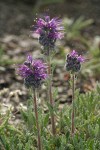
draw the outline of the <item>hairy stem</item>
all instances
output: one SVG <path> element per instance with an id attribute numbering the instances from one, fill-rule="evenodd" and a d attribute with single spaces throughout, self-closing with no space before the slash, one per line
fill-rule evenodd
<path id="1" fill-rule="evenodd" d="M 75 91 L 75 75 L 73 73 L 72 78 L 72 122 L 71 126 L 72 124 L 71 131 L 72 135 L 74 135 L 75 128 L 74 124 L 75 118 L 75 110 L 74 105 Z"/>
<path id="2" fill-rule="evenodd" d="M 38 115 L 37 102 L 36 94 L 36 90 L 34 90 L 34 108 L 36 120 L 36 124 L 38 136 L 38 150 L 42 150 L 41 142 L 40 131 L 38 120 Z"/>
<path id="3" fill-rule="evenodd" d="M 48 74 L 50 78 L 49 87 L 48 86 L 49 99 L 50 103 L 53 109 L 54 105 L 54 102 L 52 96 L 52 84 L 51 73 L 52 75 L 51 70 L 51 65 L 50 58 L 49 56 L 48 63 Z M 52 130 L 52 134 L 55 135 L 56 134 L 55 123 L 54 113 L 52 111 L 51 118 Z"/>

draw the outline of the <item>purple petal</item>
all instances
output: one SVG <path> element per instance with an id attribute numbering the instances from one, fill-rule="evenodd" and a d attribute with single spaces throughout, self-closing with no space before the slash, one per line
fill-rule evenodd
<path id="1" fill-rule="evenodd" d="M 39 18 L 37 22 L 38 27 L 42 27 L 45 26 L 46 23 L 45 22 L 43 19 Z"/>
<path id="2" fill-rule="evenodd" d="M 27 67 L 29 66 L 23 65 L 19 65 L 19 68 L 17 70 L 18 74 L 20 75 L 24 78 L 30 75 L 31 73 L 32 75 L 32 70 L 31 72 L 30 68 Z"/>
<path id="3" fill-rule="evenodd" d="M 32 63 L 33 59 L 31 55 L 28 55 L 27 57 L 27 61 L 28 63 Z"/>
<path id="4" fill-rule="evenodd" d="M 48 22 L 50 21 L 50 16 L 45 16 L 45 21 Z"/>
<path id="5" fill-rule="evenodd" d="M 80 62 L 84 62 L 85 60 L 81 55 L 77 57 L 77 60 Z"/>
<path id="6" fill-rule="evenodd" d="M 70 54 L 70 56 L 75 57 L 79 56 L 78 55 L 78 54 L 74 49 Z"/>

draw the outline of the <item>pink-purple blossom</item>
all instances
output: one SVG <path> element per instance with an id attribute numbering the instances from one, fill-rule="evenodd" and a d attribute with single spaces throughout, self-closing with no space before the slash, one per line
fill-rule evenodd
<path id="1" fill-rule="evenodd" d="M 69 54 L 67 55 L 66 64 L 66 69 L 67 71 L 71 71 L 72 73 L 77 72 L 79 71 L 81 67 L 81 63 L 85 61 L 84 57 L 80 55 L 78 55 L 78 53 L 74 50 Z"/>
<path id="2" fill-rule="evenodd" d="M 74 49 L 69 55 L 72 57 L 76 57 L 79 62 L 84 62 L 85 60 L 83 56 L 79 55 L 78 54 Z"/>
<path id="3" fill-rule="evenodd" d="M 37 19 L 35 25 L 33 25 L 33 33 L 35 33 L 39 35 L 39 42 L 44 48 L 44 49 L 48 50 L 52 49 L 50 50 L 54 49 L 56 40 L 59 39 L 61 39 L 64 35 L 62 31 L 64 30 L 62 26 L 61 27 L 61 23 L 62 21 L 58 18 L 57 17 L 55 18 L 50 19 L 50 16 L 45 16 L 44 19 L 42 18 Z"/>
<path id="4" fill-rule="evenodd" d="M 38 88 L 38 87 L 41 83 L 43 79 L 44 81 L 47 77 L 47 75 L 46 71 L 47 67 L 43 61 L 39 59 L 33 59 L 32 56 L 28 55 L 30 56 L 27 56 L 27 60 L 23 63 L 25 64 L 19 65 L 19 66 L 17 70 L 18 74 L 22 76 L 24 78 L 25 84 L 28 88 L 29 87 Z"/>

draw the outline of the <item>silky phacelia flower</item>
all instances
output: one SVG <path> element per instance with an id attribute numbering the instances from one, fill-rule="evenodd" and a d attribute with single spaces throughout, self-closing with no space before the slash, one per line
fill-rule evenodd
<path id="1" fill-rule="evenodd" d="M 72 71 L 70 72 L 74 73 L 79 71 L 81 67 L 81 63 L 84 62 L 85 59 L 80 55 L 78 55 L 78 53 L 74 50 L 69 54 L 67 55 L 66 62 L 66 70 L 68 71 Z"/>
<path id="2" fill-rule="evenodd" d="M 19 65 L 19 66 L 17 70 L 18 74 L 22 76 L 24 80 L 24 83 L 28 89 L 30 87 L 34 89 L 37 88 L 39 88 L 40 87 L 43 80 L 47 78 L 47 75 L 46 70 L 47 66 L 44 64 L 42 60 L 38 59 L 33 59 L 32 56 L 29 55 L 27 58 L 27 60 L 23 63 L 25 64 Z"/>
<path id="3" fill-rule="evenodd" d="M 63 37 L 63 33 L 62 30 L 63 32 L 63 27 L 61 25 L 61 20 L 56 17 L 57 18 L 54 18 L 50 19 L 50 16 L 45 16 L 44 19 L 40 18 L 36 20 L 36 24 L 34 25 L 33 26 L 33 32 L 38 34 L 39 36 L 39 42 L 43 47 L 45 51 L 44 52 L 45 54 L 49 54 L 52 50 L 54 50 L 56 40 L 59 39 L 61 39 Z"/>

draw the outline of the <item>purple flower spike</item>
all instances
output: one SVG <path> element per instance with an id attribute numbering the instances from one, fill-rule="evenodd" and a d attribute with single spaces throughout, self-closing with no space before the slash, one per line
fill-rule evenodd
<path id="1" fill-rule="evenodd" d="M 77 55 L 79 54 L 74 50 L 69 54 L 67 55 L 66 66 L 66 70 L 68 71 L 72 71 L 70 72 L 74 73 L 79 71 L 81 67 L 81 63 L 85 61 L 85 60 L 81 55 Z"/>
<path id="2" fill-rule="evenodd" d="M 37 33 L 39 36 L 39 42 L 43 47 L 45 51 L 44 53 L 46 54 L 50 54 L 48 53 L 53 50 L 54 50 L 56 40 L 59 39 L 61 39 L 62 38 L 64 34 L 61 32 L 64 30 L 62 26 L 61 25 L 61 20 L 57 18 L 54 18 L 50 20 L 50 16 L 45 16 L 43 20 L 42 18 L 37 19 L 36 23 L 33 27 L 33 33 Z M 49 51 L 49 52 L 46 52 L 46 50 Z"/>
<path id="3" fill-rule="evenodd" d="M 42 60 L 37 59 L 33 59 L 32 56 L 28 55 L 30 56 L 27 56 L 27 60 L 23 63 L 25 64 L 19 65 L 19 66 L 17 70 L 18 74 L 22 76 L 24 80 L 24 82 L 27 88 L 28 86 L 28 88 L 31 87 L 34 89 L 37 88 L 41 85 L 42 81 L 46 79 L 47 78 L 47 74 L 46 71 L 47 67 L 42 61 Z"/>

